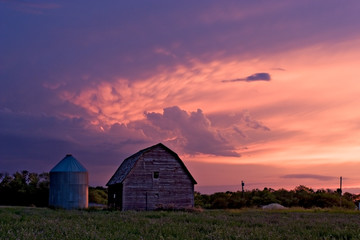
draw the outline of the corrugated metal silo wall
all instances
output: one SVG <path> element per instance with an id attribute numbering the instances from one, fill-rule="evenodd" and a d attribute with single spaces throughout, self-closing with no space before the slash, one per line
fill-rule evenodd
<path id="1" fill-rule="evenodd" d="M 63 208 L 66 209 L 88 208 L 88 172 L 50 172 L 50 183 L 49 204 L 50 206 Z"/>

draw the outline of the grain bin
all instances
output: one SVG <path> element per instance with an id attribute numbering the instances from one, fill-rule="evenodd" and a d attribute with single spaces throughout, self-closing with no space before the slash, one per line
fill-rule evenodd
<path id="1" fill-rule="evenodd" d="M 67 154 L 50 172 L 50 183 L 49 202 L 49 206 L 53 207 L 57 207 L 67 209 L 88 208 L 88 173 L 84 166 L 74 158 L 71 154 Z"/>

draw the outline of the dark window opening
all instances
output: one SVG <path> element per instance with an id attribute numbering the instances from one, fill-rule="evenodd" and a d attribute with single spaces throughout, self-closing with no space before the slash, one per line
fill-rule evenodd
<path id="1" fill-rule="evenodd" d="M 153 174 L 153 178 L 156 179 L 160 178 L 159 177 L 159 172 L 154 172 Z"/>

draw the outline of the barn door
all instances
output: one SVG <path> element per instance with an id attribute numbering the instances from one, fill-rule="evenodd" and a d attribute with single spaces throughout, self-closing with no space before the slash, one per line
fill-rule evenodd
<path id="1" fill-rule="evenodd" d="M 109 206 L 120 210 L 123 210 L 122 202 L 123 192 L 123 185 L 121 184 L 116 184 L 109 187 L 108 200 L 108 202 Z"/>

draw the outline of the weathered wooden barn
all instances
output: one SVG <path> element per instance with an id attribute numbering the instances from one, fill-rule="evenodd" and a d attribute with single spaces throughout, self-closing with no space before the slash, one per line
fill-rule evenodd
<path id="1" fill-rule="evenodd" d="M 142 150 L 125 159 L 106 185 L 108 186 L 108 203 L 110 207 L 114 207 L 123 210 L 153 210 L 159 208 L 172 208 L 179 209 L 194 206 L 194 185 L 196 182 L 182 161 L 176 153 L 161 143 Z"/>

